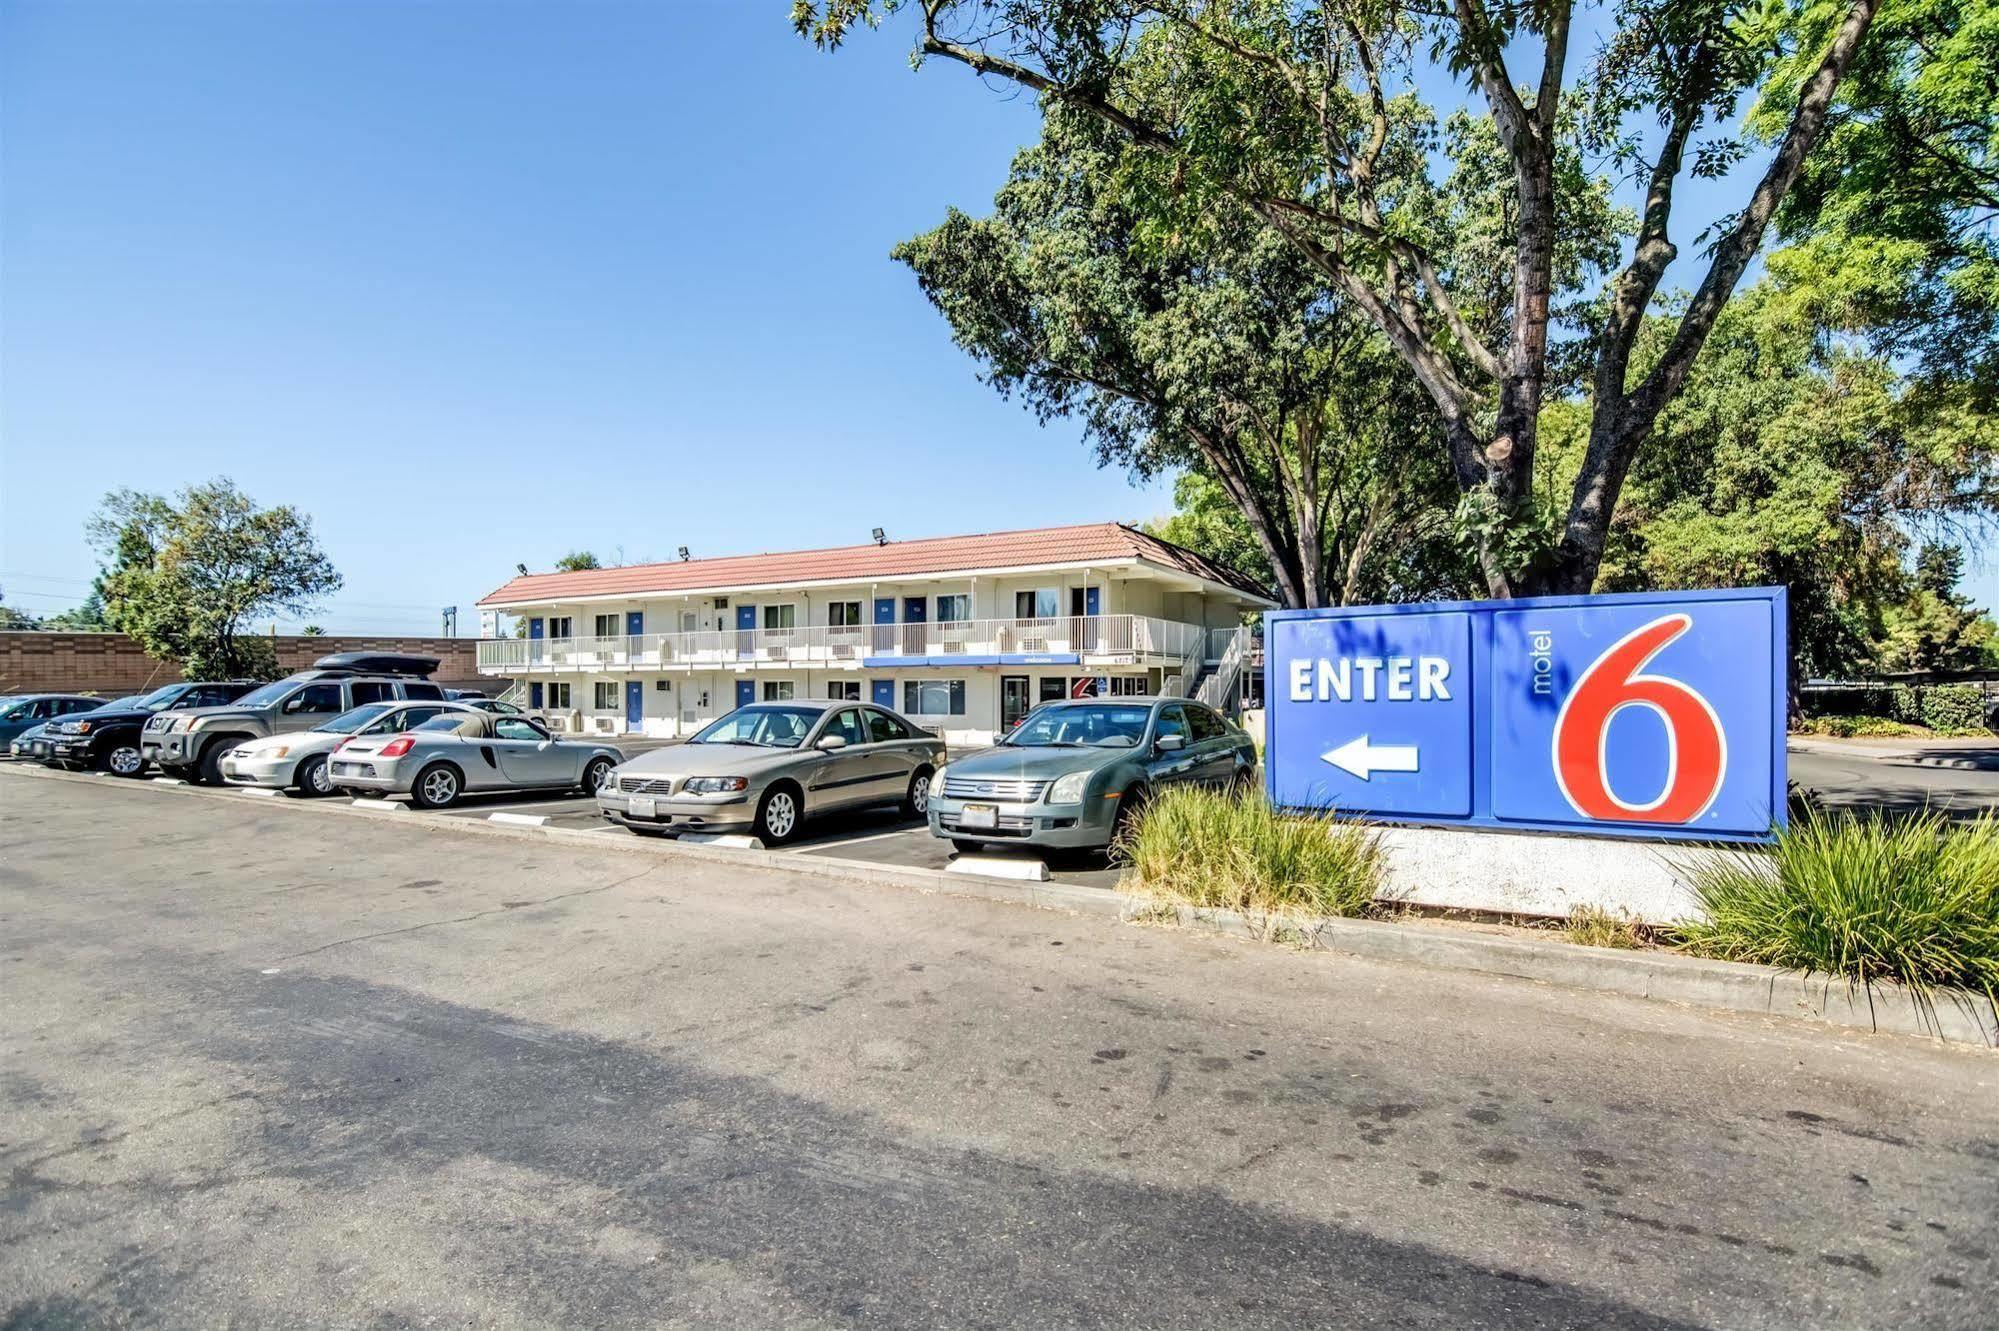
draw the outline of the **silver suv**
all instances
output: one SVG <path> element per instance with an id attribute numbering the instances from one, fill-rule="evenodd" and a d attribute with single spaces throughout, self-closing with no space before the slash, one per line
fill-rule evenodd
<path id="1" fill-rule="evenodd" d="M 366 703 L 408 700 L 443 701 L 443 690 L 426 678 L 439 665 L 437 659 L 386 653 L 361 652 L 330 655 L 317 661 L 313 668 L 261 686 L 226 705 L 160 712 L 148 720 L 140 738 L 141 757 L 170 775 L 220 785 L 222 755 L 243 741 L 285 732 L 310 730 L 329 719 Z"/>

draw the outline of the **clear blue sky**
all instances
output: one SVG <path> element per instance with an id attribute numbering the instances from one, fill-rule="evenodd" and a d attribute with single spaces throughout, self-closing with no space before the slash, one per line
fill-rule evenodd
<path id="1" fill-rule="evenodd" d="M 522 561 L 539 570 L 574 547 L 631 560 L 851 542 L 879 524 L 897 537 L 1154 515 L 1170 508 L 1170 490 L 1097 469 L 1073 425 L 1045 428 L 982 385 L 889 247 L 957 206 L 981 213 L 1035 124 L 1034 106 L 946 64 L 910 73 L 908 21 L 827 57 L 791 35 L 782 0 L 623 3 L 95 2 L 0 0 L 0 583 L 9 602 L 45 614 L 80 600 L 96 565 L 81 530 L 102 491 L 120 485 L 163 491 L 226 473 L 259 499 L 306 508 L 347 586 L 315 620 L 333 629 L 431 631 L 440 605 L 470 606 Z"/>

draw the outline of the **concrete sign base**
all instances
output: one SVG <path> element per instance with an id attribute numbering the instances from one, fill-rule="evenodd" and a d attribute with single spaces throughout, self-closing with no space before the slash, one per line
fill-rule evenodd
<path id="1" fill-rule="evenodd" d="M 1560 917 L 1587 903 L 1649 924 L 1670 924 L 1696 915 L 1694 899 L 1684 880 L 1686 867 L 1719 855 L 1742 857 L 1756 852 L 1651 844 L 1550 834 L 1428 828 L 1378 827 L 1387 857 L 1383 899 L 1430 907 Z"/>

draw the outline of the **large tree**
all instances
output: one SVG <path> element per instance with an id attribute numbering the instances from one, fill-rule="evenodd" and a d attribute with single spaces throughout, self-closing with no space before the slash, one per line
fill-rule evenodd
<path id="1" fill-rule="evenodd" d="M 270 615 L 302 615 L 340 587 L 342 578 L 318 547 L 309 516 L 290 506 L 262 509 L 226 477 L 184 490 L 172 498 L 125 489 L 108 494 L 88 526 L 90 538 L 108 560 L 101 586 L 109 619 L 158 658 L 176 660 L 190 677 L 224 678 L 265 675 L 276 668 L 269 646 L 243 630 L 250 621 Z"/>
<path id="2" fill-rule="evenodd" d="M 1588 590 L 1594 583 L 1623 481 L 1666 406 L 1681 390 L 1701 348 L 1823 131 L 1837 87 L 1860 47 L 1881 0 L 1798 0 L 1794 9 L 1744 11 L 1716 0 L 1618 0 L 1609 16 L 1612 36 L 1594 61 L 1572 60 L 1572 0 L 1457 0 L 1435 8 L 1367 0 L 794 0 L 793 24 L 824 47 L 908 4 L 921 22 L 918 56 L 946 58 L 1097 118 L 1120 133 L 1119 179 L 1145 191 L 1168 228 L 1227 202 L 1247 210 L 1283 236 L 1328 288 L 1372 324 L 1433 404 L 1454 481 L 1477 508 L 1482 573 L 1492 595 Z M 1393 187 L 1397 113 L 1425 49 L 1481 99 L 1509 193 L 1488 256 L 1456 262 L 1428 193 Z M 1632 359 L 1665 272 L 1680 251 L 1672 237 L 1675 190 L 1685 175 L 1728 175 L 1742 149 L 1715 131 L 1774 73 L 1803 70 L 1746 204 L 1721 225 L 1663 351 L 1638 373 Z M 1565 287 L 1557 280 L 1565 201 L 1583 194 L 1560 179 L 1579 145 L 1643 181 L 1643 211 L 1627 260 L 1601 288 Z M 1535 543 L 1535 456 L 1542 408 L 1571 372 L 1588 385 L 1588 440 L 1552 543 Z M 1558 353 L 1568 325 L 1587 335 L 1573 367 Z M 1513 65 L 1530 54 L 1539 79 L 1523 84 Z"/>
<path id="3" fill-rule="evenodd" d="M 1020 153 L 989 217 L 976 220 L 953 209 L 941 226 L 895 248 L 994 387 L 1022 398 L 1040 417 L 1076 416 L 1102 460 L 1144 477 L 1183 470 L 1215 486 L 1242 513 L 1251 547 L 1283 602 L 1296 607 L 1343 603 L 1393 580 L 1382 572 L 1448 519 L 1453 490 L 1441 455 L 1420 446 L 1441 428 L 1432 404 L 1395 368 L 1386 344 L 1350 301 L 1327 291 L 1297 250 L 1254 214 L 1225 200 L 1181 229 L 1161 234 L 1141 201 L 1116 181 L 1117 138 L 1096 120 L 1053 107 L 1038 145 Z"/>

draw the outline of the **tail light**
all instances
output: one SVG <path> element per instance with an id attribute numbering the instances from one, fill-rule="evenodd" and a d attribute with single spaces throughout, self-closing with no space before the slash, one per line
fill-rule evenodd
<path id="1" fill-rule="evenodd" d="M 402 736 L 390 741 L 379 750 L 379 756 L 386 758 L 396 758 L 406 755 L 414 746 L 415 740 L 409 736 Z"/>

